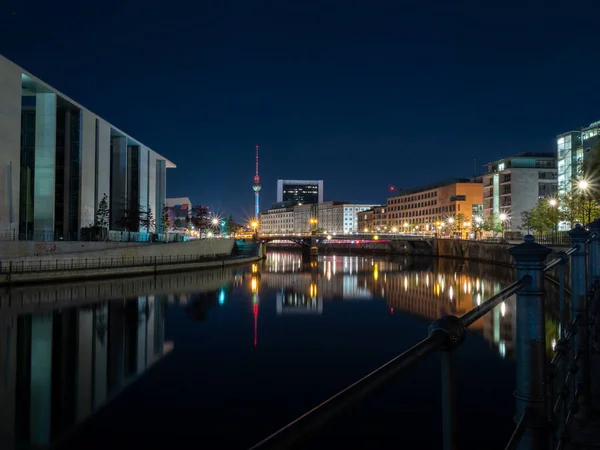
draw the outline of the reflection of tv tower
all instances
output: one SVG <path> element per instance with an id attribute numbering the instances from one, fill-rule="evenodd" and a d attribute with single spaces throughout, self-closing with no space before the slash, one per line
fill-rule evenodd
<path id="1" fill-rule="evenodd" d="M 259 217 L 259 192 L 261 188 L 260 182 L 259 171 L 259 147 L 260 146 L 256 145 L 256 169 L 254 179 L 253 189 L 255 194 L 255 220 L 258 221 Z"/>

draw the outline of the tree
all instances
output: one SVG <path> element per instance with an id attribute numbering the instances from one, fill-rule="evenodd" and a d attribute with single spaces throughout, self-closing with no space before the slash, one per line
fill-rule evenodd
<path id="1" fill-rule="evenodd" d="M 522 223 L 519 229 L 529 232 L 535 232 L 542 233 L 554 231 L 556 229 L 559 219 L 559 211 L 557 207 L 550 204 L 549 199 L 544 198 L 539 200 L 531 210 L 522 212 Z"/>
<path id="2" fill-rule="evenodd" d="M 492 232 L 495 237 L 499 233 L 503 233 L 504 227 L 500 219 L 498 214 L 493 213 L 485 219 L 482 225 L 482 229 L 488 232 Z"/>
<path id="3" fill-rule="evenodd" d="M 151 228 L 155 228 L 155 221 L 152 209 L 148 207 L 147 211 L 140 211 L 139 216 L 139 227 L 141 228 L 145 228 L 147 233 L 148 232 L 149 232 Z"/>
<path id="4" fill-rule="evenodd" d="M 104 193 L 102 198 L 98 205 L 98 207 L 95 216 L 95 221 L 94 225 L 105 228 L 109 228 L 110 211 L 108 203 L 108 198 L 106 193 Z"/>
<path id="5" fill-rule="evenodd" d="M 576 223 L 587 224 L 600 216 L 600 207 L 597 200 L 590 194 L 581 192 L 574 190 L 572 190 L 560 196 L 559 200 L 560 220 L 569 223 L 570 228 L 573 228 Z"/>
<path id="6" fill-rule="evenodd" d="M 209 208 L 201 205 L 193 207 L 191 216 L 189 220 L 190 225 L 200 232 L 209 228 L 212 226 L 211 220 L 209 216 Z"/>
<path id="7" fill-rule="evenodd" d="M 169 231 L 170 227 L 170 221 L 169 208 L 165 205 L 163 208 L 163 214 L 161 219 L 162 223 L 162 230 L 165 234 Z"/>
<path id="8" fill-rule="evenodd" d="M 588 181 L 589 187 L 587 191 L 587 195 L 596 200 L 600 200 L 600 141 L 598 141 L 592 148 L 590 152 L 586 155 L 582 164 L 579 176 L 585 180 Z"/>

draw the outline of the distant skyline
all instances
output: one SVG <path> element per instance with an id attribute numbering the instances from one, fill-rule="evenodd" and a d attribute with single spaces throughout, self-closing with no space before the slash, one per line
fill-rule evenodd
<path id="1" fill-rule="evenodd" d="M 261 145 L 261 209 L 275 202 L 277 179 L 324 179 L 325 200 L 345 200 L 358 203 L 383 203 L 389 194 L 388 187 L 408 188 L 442 179 L 473 176 L 475 158 L 480 173 L 484 164 L 522 152 L 555 152 L 555 135 L 600 120 L 600 95 L 594 83 L 600 64 L 595 55 L 598 36 L 596 14 L 600 8 L 593 0 L 531 7 L 514 0 L 485 8 L 475 1 L 450 2 L 446 0 L 353 2 L 318 0 L 278 2 L 248 1 L 171 3 L 153 8 L 146 2 L 109 0 L 100 8 L 96 3 L 69 1 L 8 4 L 0 18 L 0 53 L 172 160 L 178 167 L 168 173 L 168 197 L 184 197 L 240 219 L 252 216 L 255 145 Z"/>

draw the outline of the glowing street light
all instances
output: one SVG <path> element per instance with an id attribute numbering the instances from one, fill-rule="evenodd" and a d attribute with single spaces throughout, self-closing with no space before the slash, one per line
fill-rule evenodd
<path id="1" fill-rule="evenodd" d="M 219 219 L 215 217 L 216 218 L 213 218 L 211 222 L 212 222 L 212 225 L 217 226 L 219 223 Z"/>
<path id="2" fill-rule="evenodd" d="M 397 227 L 392 227 L 391 231 L 394 233 L 396 233 L 398 231 Z"/>
<path id="3" fill-rule="evenodd" d="M 557 204 L 557 200 L 553 198 L 552 197 L 549 201 L 549 205 L 552 207 L 555 207 Z"/>
<path id="4" fill-rule="evenodd" d="M 589 182 L 584 179 L 580 179 L 577 184 L 579 189 L 583 191 L 584 191 L 588 190 L 589 186 Z"/>
<path id="5" fill-rule="evenodd" d="M 502 222 L 506 221 L 508 217 L 505 213 L 501 213 L 499 216 L 499 218 Z"/>

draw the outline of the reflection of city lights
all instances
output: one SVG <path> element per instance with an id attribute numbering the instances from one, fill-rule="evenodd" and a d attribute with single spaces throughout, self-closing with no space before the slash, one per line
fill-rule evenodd
<path id="1" fill-rule="evenodd" d="M 449 298 L 452 302 L 454 294 L 453 289 L 453 288 L 454 287 L 450 286 L 449 291 Z"/>
<path id="2" fill-rule="evenodd" d="M 373 273 L 373 277 L 375 281 L 378 281 L 379 277 L 379 268 L 378 264 L 375 264 L 374 266 Z"/>
<path id="3" fill-rule="evenodd" d="M 225 292 L 222 288 L 219 294 L 219 304 L 222 305 L 225 303 Z"/>
<path id="4" fill-rule="evenodd" d="M 482 300 L 481 294 L 479 293 L 477 293 L 476 302 L 477 300 L 477 305 L 480 305 Z"/>
<path id="5" fill-rule="evenodd" d="M 258 283 L 257 278 L 253 276 L 251 280 L 251 289 L 252 293 L 256 293 L 257 291 Z"/>
<path id="6" fill-rule="evenodd" d="M 258 269 L 258 265 L 256 264 L 252 264 L 252 273 L 257 273 Z"/>
<path id="7" fill-rule="evenodd" d="M 500 307 L 500 311 L 503 318 L 504 317 L 506 312 L 506 306 L 504 302 L 502 302 Z"/>
<path id="8" fill-rule="evenodd" d="M 556 339 L 553 338 L 551 342 L 552 349 L 555 350 L 556 344 Z"/>
<path id="9" fill-rule="evenodd" d="M 406 275 L 404 278 L 404 290 L 407 291 L 408 289 L 408 278 Z"/>
<path id="10" fill-rule="evenodd" d="M 499 352 L 501 357 L 504 358 L 506 355 L 506 346 L 505 341 L 501 340 L 499 343 Z"/>
<path id="11" fill-rule="evenodd" d="M 317 296 L 317 286 L 315 283 L 311 283 L 309 287 L 309 289 L 310 297 L 313 298 Z"/>

